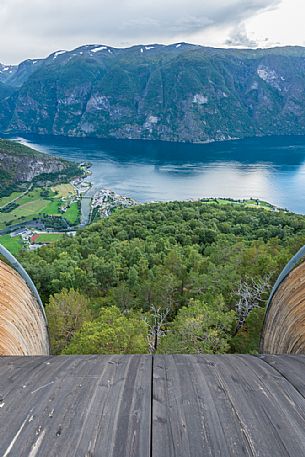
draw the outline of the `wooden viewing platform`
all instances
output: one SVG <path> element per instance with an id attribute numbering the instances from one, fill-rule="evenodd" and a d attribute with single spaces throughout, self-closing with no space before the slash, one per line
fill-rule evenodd
<path id="1" fill-rule="evenodd" d="M 132 356 L 77 356 L 37 357 L 0 357 L 0 457 L 177 457 L 226 456 L 297 457 L 305 455 L 305 356 L 244 356 L 240 355 L 208 356 L 173 355 L 161 356 L 136 355 Z"/>

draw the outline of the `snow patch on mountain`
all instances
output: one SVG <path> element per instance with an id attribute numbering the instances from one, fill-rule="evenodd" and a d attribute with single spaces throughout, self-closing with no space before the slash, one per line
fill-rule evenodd
<path id="1" fill-rule="evenodd" d="M 55 59 L 60 55 L 64 54 L 68 51 L 64 50 L 62 50 L 55 52 L 53 55 L 53 59 Z"/>
<path id="2" fill-rule="evenodd" d="M 0 73 L 10 74 L 14 71 L 15 67 L 13 66 L 0 64 Z"/>
<path id="3" fill-rule="evenodd" d="M 89 51 L 95 53 L 105 50 L 107 50 L 109 49 L 105 46 L 100 46 L 95 48 L 94 48 Z"/>

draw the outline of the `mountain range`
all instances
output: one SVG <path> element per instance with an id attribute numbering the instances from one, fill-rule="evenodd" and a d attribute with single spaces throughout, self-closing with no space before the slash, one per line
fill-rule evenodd
<path id="1" fill-rule="evenodd" d="M 183 43 L 178 43 L 171 45 L 141 45 L 123 49 L 115 48 L 104 45 L 86 45 L 70 51 L 61 50 L 53 53 L 45 59 L 27 60 L 18 65 L 0 65 L 0 131 L 12 133 L 62 135 L 66 136 L 129 139 L 142 139 L 189 142 L 207 142 L 252 136 L 305 134 L 305 47 L 289 47 L 252 50 L 218 49 Z"/>

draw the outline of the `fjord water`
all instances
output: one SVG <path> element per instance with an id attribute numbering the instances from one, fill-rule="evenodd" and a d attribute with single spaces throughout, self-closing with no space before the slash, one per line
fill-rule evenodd
<path id="1" fill-rule="evenodd" d="M 94 188 L 105 187 L 142 202 L 193 199 L 205 197 L 230 197 L 236 199 L 252 197 L 265 200 L 282 208 L 305 214 L 305 136 L 292 137 L 288 136 L 249 139 L 207 144 L 189 144 L 141 141 L 85 139 L 37 136 L 32 135 L 21 139 L 25 143 L 41 151 L 79 162 L 88 161 L 92 163 L 92 180 Z"/>

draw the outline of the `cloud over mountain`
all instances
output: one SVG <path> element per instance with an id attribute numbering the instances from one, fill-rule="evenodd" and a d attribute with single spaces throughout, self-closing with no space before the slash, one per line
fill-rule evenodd
<path id="1" fill-rule="evenodd" d="M 104 43 L 116 46 L 123 46 L 139 43 L 180 41 L 193 41 L 199 34 L 214 28 L 223 32 L 229 27 L 239 29 L 243 21 L 267 9 L 276 7 L 280 4 L 280 0 L 217 0 L 210 2 L 199 0 L 141 0 L 77 0 L 23 0 L 1 0 L 0 9 L 0 60 L 9 63 L 17 62 L 28 57 L 43 56 L 58 48 L 72 48 L 83 43 Z M 234 46 L 234 36 L 231 42 Z"/>

